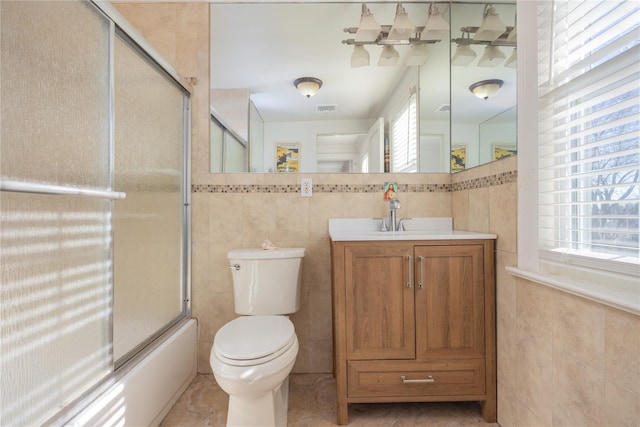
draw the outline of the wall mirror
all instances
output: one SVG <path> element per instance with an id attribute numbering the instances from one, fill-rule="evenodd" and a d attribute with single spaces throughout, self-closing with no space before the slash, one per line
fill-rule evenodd
<path id="1" fill-rule="evenodd" d="M 264 173 L 282 170 L 305 173 L 384 172 L 385 143 L 393 151 L 393 126 L 399 119 L 398 114 L 411 95 L 415 95 L 417 155 L 416 172 L 455 172 L 493 160 L 496 155 L 516 152 L 515 118 L 516 92 L 515 45 L 515 3 L 497 2 L 488 4 L 474 1 L 462 3 L 448 2 L 358 3 L 211 3 L 211 114 L 233 128 L 234 133 L 248 140 L 247 171 Z M 443 35 L 424 37 L 423 43 L 400 43 L 393 46 L 397 54 L 382 55 L 385 43 L 357 43 L 355 30 L 361 27 L 361 15 L 370 13 L 382 28 L 381 40 L 387 37 L 398 11 L 405 12 L 414 26 L 423 29 L 436 11 L 451 28 Z M 474 37 L 488 10 L 504 25 L 505 30 L 495 42 L 478 40 Z M 498 90 L 486 99 L 475 96 L 469 89 L 472 84 L 487 80 L 502 81 Z M 321 80 L 321 86 L 314 96 L 304 96 L 294 85 L 295 79 L 311 77 Z M 286 159 L 292 167 L 278 168 L 279 159 Z M 483 59 L 490 49 L 497 58 Z M 379 66 L 381 56 L 392 64 Z M 211 150 L 212 158 L 221 154 Z M 288 153 L 282 158 L 283 147 Z"/>

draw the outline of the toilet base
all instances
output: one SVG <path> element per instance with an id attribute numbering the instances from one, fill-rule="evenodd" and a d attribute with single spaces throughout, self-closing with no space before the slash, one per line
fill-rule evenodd
<path id="1" fill-rule="evenodd" d="M 283 383 L 276 389 L 261 395 L 252 395 L 230 396 L 229 401 L 227 419 L 227 427 L 287 427 L 287 421 L 288 400 L 289 388 L 289 377 L 287 376 Z"/>

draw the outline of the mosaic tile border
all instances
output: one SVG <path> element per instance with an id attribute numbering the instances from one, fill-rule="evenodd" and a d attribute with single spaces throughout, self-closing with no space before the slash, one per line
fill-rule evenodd
<path id="1" fill-rule="evenodd" d="M 472 179 L 450 184 L 399 184 L 398 193 L 431 193 L 452 192 L 490 187 L 516 182 L 517 178 L 517 171 L 510 171 L 499 174 Z M 283 185 L 275 184 L 271 185 L 259 184 L 193 184 L 191 193 L 221 193 L 238 194 L 261 193 L 284 193 L 299 194 L 301 190 L 300 185 Z M 314 184 L 313 193 L 378 193 L 383 191 L 383 184 Z"/>
<path id="2" fill-rule="evenodd" d="M 451 192 L 473 189 L 483 188 L 517 182 L 517 178 L 518 174 L 516 170 L 493 175 L 472 179 L 451 184 Z"/>

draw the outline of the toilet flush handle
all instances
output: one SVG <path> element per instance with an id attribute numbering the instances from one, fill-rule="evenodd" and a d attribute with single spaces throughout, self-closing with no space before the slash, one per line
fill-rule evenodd
<path id="1" fill-rule="evenodd" d="M 228 268 L 236 270 L 240 270 L 240 265 L 236 263 L 237 264 L 234 264 L 228 267 Z"/>

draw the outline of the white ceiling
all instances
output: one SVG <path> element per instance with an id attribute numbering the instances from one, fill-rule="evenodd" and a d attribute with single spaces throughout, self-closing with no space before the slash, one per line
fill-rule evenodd
<path id="1" fill-rule="evenodd" d="M 361 3 L 294 3 L 240 4 L 211 4 L 211 89 L 248 89 L 252 100 L 266 121 L 282 121 L 356 119 L 370 119 L 377 116 L 405 70 L 404 64 L 409 47 L 398 47 L 401 57 L 397 66 L 379 68 L 377 61 L 381 47 L 370 46 L 371 63 L 368 67 L 350 68 L 352 47 L 342 44 L 342 40 L 352 37 L 342 31 L 344 27 L 358 27 L 361 11 Z M 515 97 L 515 70 L 503 67 L 481 69 L 472 65 L 461 71 L 453 70 L 459 81 L 452 86 L 454 115 L 478 112 L 486 119 L 511 106 Z M 449 104 L 448 67 L 429 61 L 421 68 L 421 84 L 423 91 L 430 90 L 430 96 L 421 100 L 423 117 L 442 104 Z M 490 101 L 478 100 L 467 90 L 470 83 L 487 78 L 502 78 L 505 82 L 503 89 Z M 308 99 L 299 94 L 292 83 L 297 77 L 318 77 L 324 84 L 318 94 Z M 380 25 L 391 24 L 395 13 L 396 3 L 367 3 Z M 428 3 L 402 3 L 416 26 L 424 26 L 427 18 Z M 467 5 L 474 9 L 465 25 L 480 25 L 483 4 Z M 515 8 L 511 6 L 509 13 L 500 13 L 505 25 L 513 25 Z M 337 111 L 330 113 L 316 113 L 316 105 L 337 105 Z M 448 42 L 435 45 L 437 49 L 454 50 Z M 442 12 L 448 12 L 449 2 L 438 5 Z M 508 58 L 513 49 L 503 49 Z M 459 33 L 452 30 L 452 37 L 459 37 Z M 482 48 L 476 47 L 479 57 Z"/>

